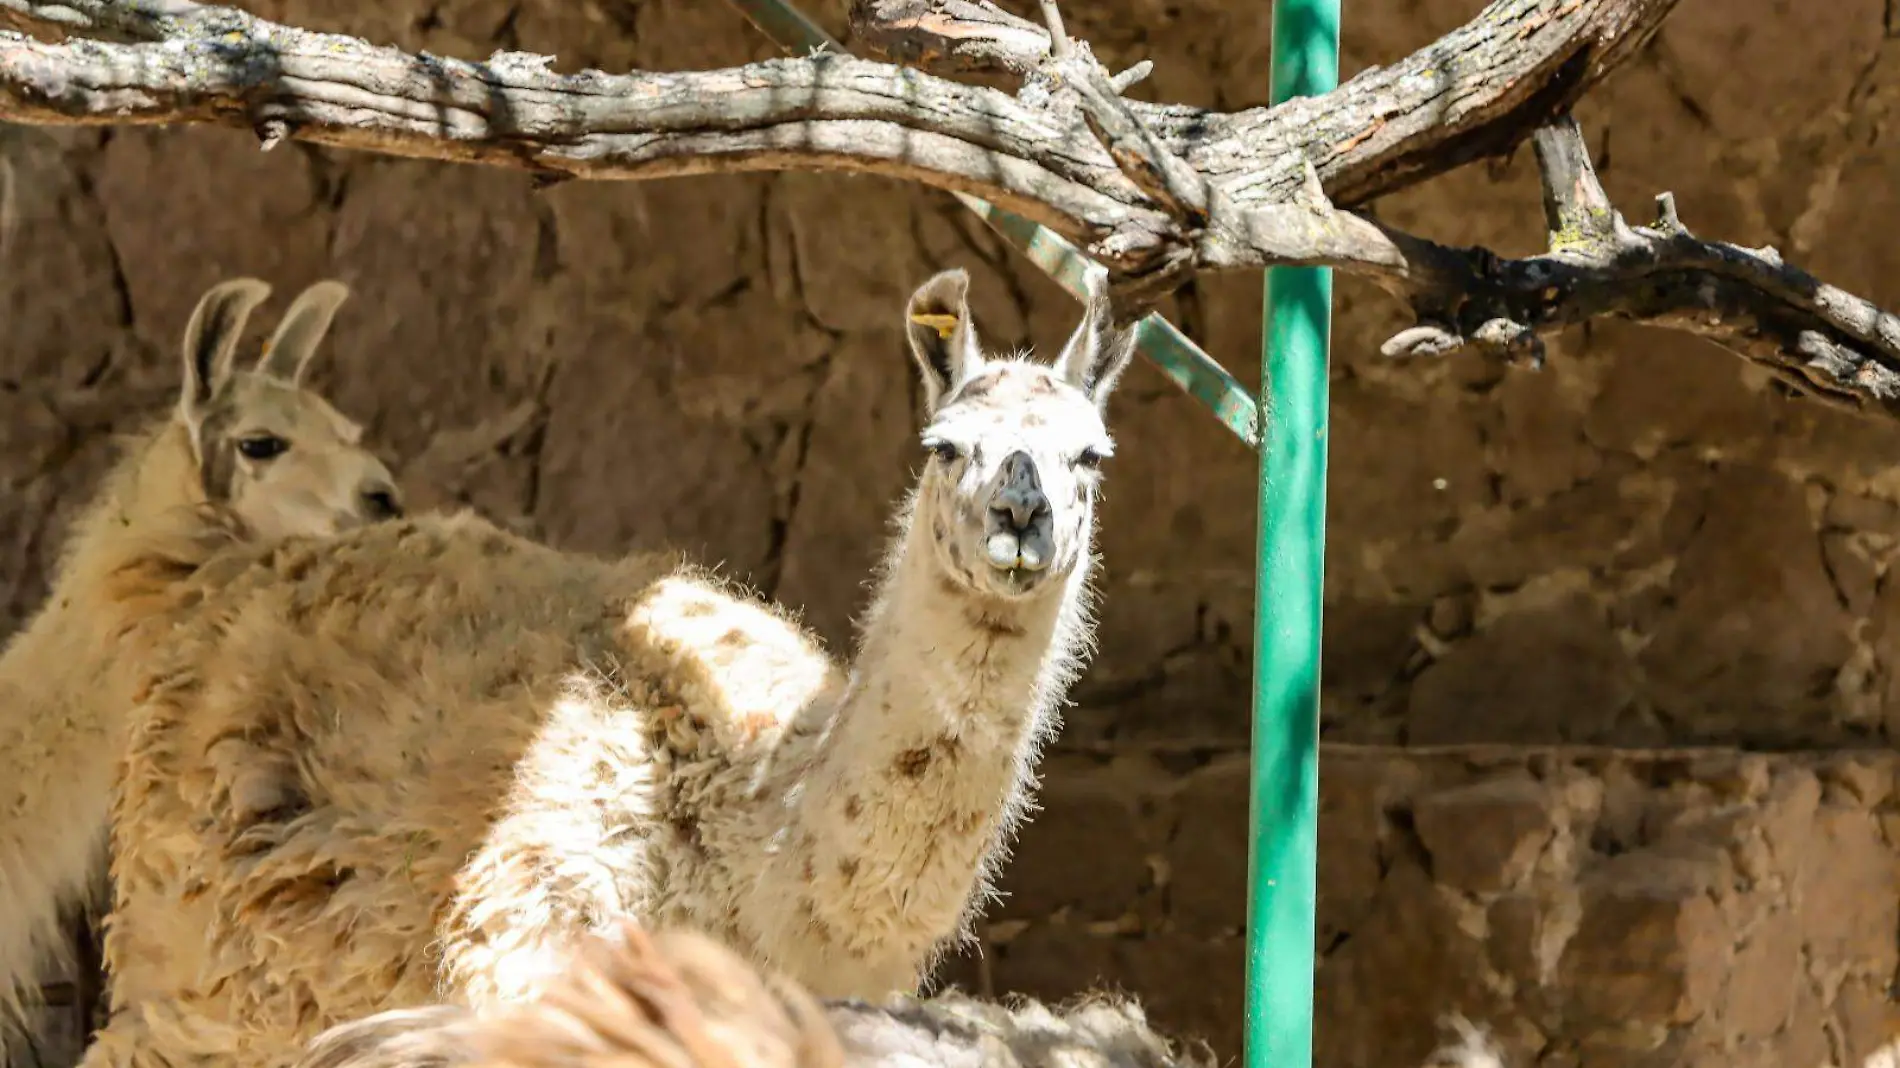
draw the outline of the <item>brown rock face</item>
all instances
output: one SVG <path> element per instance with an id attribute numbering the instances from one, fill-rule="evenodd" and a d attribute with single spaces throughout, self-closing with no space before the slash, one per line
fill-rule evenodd
<path id="1" fill-rule="evenodd" d="M 1566 740 L 1597 741 L 1616 734 L 1633 702 L 1635 667 L 1614 632 L 1586 605 L 1571 599 L 1550 608 L 1517 612 L 1506 626 L 1496 627 L 1458 646 L 1419 675 L 1411 688 L 1406 740 L 1416 745 L 1544 741 L 1553 733 Z"/>
<path id="2" fill-rule="evenodd" d="M 1557 828 L 1550 793 L 1533 780 L 1500 779 L 1432 794 L 1419 800 L 1413 811 L 1415 829 L 1428 855 L 1435 881 L 1468 893 L 1495 893 L 1517 887 L 1527 877 Z"/>
<path id="3" fill-rule="evenodd" d="M 1454 1011 L 1489 1028 L 1513 1065 L 1864 1064 L 1832 1050 L 1872 1050 L 1900 1036 L 1892 995 L 1900 914 L 1900 844 L 1888 836 L 1896 822 L 1893 754 L 1802 756 L 1471 751 L 1434 755 L 1335 747 L 1322 763 L 1317 1065 L 1417 1065 L 1445 1036 L 1438 1018 Z M 1120 924 L 1090 922 L 1117 907 L 1050 908 L 1046 895 L 1009 896 L 987 925 L 980 954 L 953 961 L 944 978 L 976 990 L 1062 996 L 1096 974 L 1144 999 L 1158 1025 L 1207 1037 L 1222 1055 L 1239 1054 L 1239 1016 L 1210 1013 L 1201 996 L 1233 998 L 1242 969 L 1246 840 L 1244 761 L 1232 756 L 1186 771 L 1131 759 L 1092 769 L 1064 757 L 1048 775 L 1051 815 L 1035 824 L 1035 841 L 1070 837 L 1056 815 L 1109 792 L 1139 815 L 1117 836 L 1125 845 L 1080 836 L 1082 856 L 1154 850 L 1155 881 L 1127 895 Z M 1046 883 L 1046 861 L 1012 866 L 1002 888 Z"/>
<path id="4" fill-rule="evenodd" d="M 1451 1009 L 1491 1026 L 1521 1065 L 1858 1067 L 1894 1037 L 1899 824 L 1891 749 L 1900 744 L 1900 427 L 1794 403 L 1699 339 L 1609 321 L 1557 338 L 1544 373 L 1506 373 L 1471 357 L 1395 365 L 1376 349 L 1402 318 L 1381 293 L 1341 277 L 1335 319 L 1322 728 L 1331 743 L 1321 782 L 1319 1064 L 1334 1068 L 1415 1064 Z M 37 607 L 66 523 L 111 459 L 108 436 L 169 403 L 183 318 L 204 286 L 240 272 L 268 278 L 281 297 L 323 275 L 355 286 L 317 375 L 398 465 L 418 506 L 468 504 L 571 549 L 608 552 L 675 544 L 787 601 L 841 650 L 917 454 L 917 391 L 897 320 L 908 289 L 942 266 L 970 267 L 977 319 L 993 345 L 1055 348 L 1075 322 L 1074 303 L 943 194 L 884 180 L 790 174 L 568 186 L 537 194 L 520 175 L 282 147 L 268 154 L 234 131 L 1 129 L 0 145 L 20 179 L 0 303 L 0 625 Z M 1017 844 L 979 957 L 951 962 L 948 979 L 1059 998 L 1100 982 L 1141 993 L 1159 1023 L 1238 1053 L 1245 892 L 1256 459 L 1150 367 L 1136 366 L 1112 402 L 1098 651 L 1047 769 L 1043 807 Z M 1900 308 L 1900 138 L 1885 134 L 1900 76 L 1882 0 L 1684 0 L 1656 43 L 1580 108 L 1613 198 L 1635 218 L 1666 188 L 1701 235 L 1778 249 L 1832 282 Z M 557 54 L 560 68 L 677 69 L 738 64 L 774 53 L 728 5 L 697 0 L 259 0 L 257 14 L 471 60 L 505 47 Z M 1266 101 L 1269 22 L 1265 4 L 1106 0 L 1067 6 L 1070 25 L 1116 67 L 1153 57 L 1149 97 L 1231 109 Z M 1528 150 L 1385 200 L 1380 216 L 1434 238 L 1521 254 L 1541 247 L 1544 226 Z M 1260 281 L 1202 277 L 1162 309 L 1245 382 L 1258 381 Z M 1479 0 L 1347 0 L 1345 75 L 1418 49 L 1478 10 Z M 1687 745 L 1755 749 L 1755 756 L 1668 752 Z M 841 33 L 843 4 L 805 3 Z"/>

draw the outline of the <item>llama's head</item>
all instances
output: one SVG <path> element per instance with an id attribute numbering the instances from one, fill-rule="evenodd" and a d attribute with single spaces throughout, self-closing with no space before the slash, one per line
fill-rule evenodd
<path id="1" fill-rule="evenodd" d="M 917 290 L 908 304 L 907 336 L 924 378 L 928 420 L 921 439 L 928 453 L 913 521 L 923 525 L 952 580 L 983 594 L 1013 598 L 1058 586 L 1090 552 L 1101 463 L 1113 450 L 1104 419 L 1106 399 L 1134 353 L 1133 329 L 1114 329 L 1105 295 L 1098 290 L 1088 303 L 1083 319 L 1052 366 L 1020 357 L 996 358 L 984 354 L 967 306 L 968 274 L 957 268 L 938 274 Z"/>
<path id="2" fill-rule="evenodd" d="M 250 371 L 234 369 L 234 353 L 249 315 L 271 290 L 267 283 L 237 278 L 207 290 L 189 321 L 184 338 L 184 384 L 174 418 L 187 429 L 201 489 L 207 500 L 228 507 L 252 533 L 265 538 L 328 534 L 401 515 L 400 495 L 389 469 L 360 445 L 361 429 L 299 382 L 349 289 L 334 281 L 319 282 L 300 293 Z"/>

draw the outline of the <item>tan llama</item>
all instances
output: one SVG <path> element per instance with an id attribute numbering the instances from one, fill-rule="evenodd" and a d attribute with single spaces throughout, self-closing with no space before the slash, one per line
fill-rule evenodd
<path id="1" fill-rule="evenodd" d="M 169 564 L 200 560 L 202 581 L 156 588 L 178 611 L 152 627 L 115 823 L 116 909 L 105 945 L 115 1010 L 87 1065 L 288 1064 L 319 1030 L 387 1009 L 449 1001 L 479 1008 L 534 996 L 582 936 L 624 917 L 701 929 L 828 997 L 909 992 L 986 896 L 989 875 L 1029 794 L 1037 753 L 1090 638 L 1086 596 L 1100 461 L 1111 451 L 1102 408 L 1133 348 L 1098 298 L 1054 365 L 984 356 L 966 306 L 967 275 L 949 270 L 912 296 L 908 338 L 924 377 L 929 411 L 921 482 L 906 500 L 855 662 L 839 665 L 782 612 L 669 555 L 606 560 L 547 549 L 469 515 L 420 517 L 321 539 L 219 550 L 197 537 L 154 548 Z"/>
<path id="2" fill-rule="evenodd" d="M 244 324 L 270 290 L 263 282 L 245 279 L 223 283 L 204 294 L 184 334 L 184 389 L 171 415 L 126 443 L 124 454 L 70 530 L 51 591 L 37 615 L 10 639 L 0 660 L 0 1059 L 24 1038 L 24 1009 L 38 997 L 38 973 L 63 953 L 62 915 L 84 906 L 105 869 L 104 846 L 112 779 L 132 695 L 113 687 L 128 654 L 120 638 L 146 609 L 173 604 L 148 599 L 159 587 L 127 573 L 150 560 L 150 539 L 174 540 L 207 505 L 241 539 L 327 534 L 397 513 L 396 492 L 386 467 L 358 445 L 359 429 L 297 383 L 348 290 L 334 281 L 311 286 L 291 306 L 254 370 L 233 371 L 233 358 Z"/>

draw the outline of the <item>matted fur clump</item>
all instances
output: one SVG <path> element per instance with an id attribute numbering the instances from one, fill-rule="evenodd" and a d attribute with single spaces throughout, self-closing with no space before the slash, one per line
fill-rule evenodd
<path id="1" fill-rule="evenodd" d="M 452 1006 L 387 1013 L 333 1029 L 318 1038 L 297 1068 L 861 1068 L 898 1063 L 946 1068 L 1203 1068 L 1213 1062 L 1206 1054 L 1183 1056 L 1149 1027 L 1138 1004 L 1096 996 L 1062 1009 L 1025 999 L 997 1005 L 954 993 L 931 998 L 895 998 L 885 1002 L 838 1001 L 822 1006 L 797 984 L 756 968 L 718 943 L 693 931 L 664 931 L 653 935 L 628 922 L 615 934 L 590 940 L 561 979 L 535 1000 L 486 1017 Z"/>

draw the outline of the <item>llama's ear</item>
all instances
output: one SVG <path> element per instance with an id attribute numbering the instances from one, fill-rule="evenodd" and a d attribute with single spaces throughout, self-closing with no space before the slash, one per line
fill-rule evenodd
<path id="1" fill-rule="evenodd" d="M 1091 286 L 1082 321 L 1066 344 L 1055 365 L 1058 375 L 1085 393 L 1100 408 L 1104 407 L 1120 376 L 1130 363 L 1136 349 L 1136 327 L 1117 328 L 1113 322 L 1113 314 L 1105 285 L 1098 279 Z"/>
<path id="2" fill-rule="evenodd" d="M 202 416 L 204 407 L 229 383 L 236 346 L 251 313 L 270 293 L 269 285 L 257 279 L 241 278 L 217 284 L 204 294 L 188 322 L 183 343 L 184 382 L 180 400 L 180 411 L 193 425 Z"/>
<path id="3" fill-rule="evenodd" d="M 298 296 L 267 343 L 256 368 L 259 373 L 293 384 L 300 383 L 308 363 L 331 326 L 336 311 L 350 295 L 350 289 L 340 281 L 326 280 L 311 285 Z"/>
<path id="4" fill-rule="evenodd" d="M 969 277 L 965 269 L 955 268 L 938 273 L 915 291 L 906 308 L 906 330 L 909 344 L 922 373 L 926 391 L 926 411 L 934 412 L 951 391 L 982 369 L 984 360 L 967 304 Z"/>

